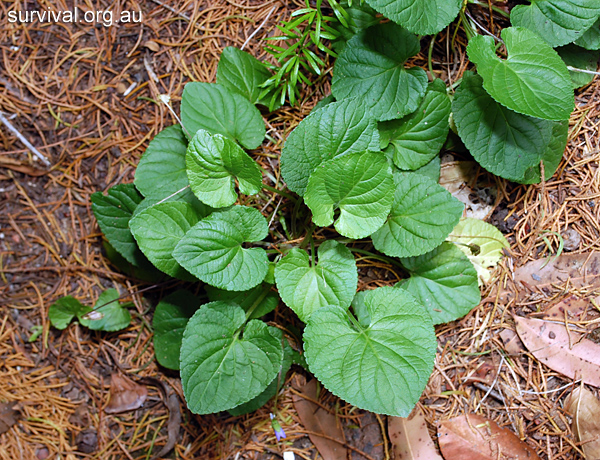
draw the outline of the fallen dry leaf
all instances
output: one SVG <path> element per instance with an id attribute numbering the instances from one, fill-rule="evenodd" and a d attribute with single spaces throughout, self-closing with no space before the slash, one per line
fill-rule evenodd
<path id="1" fill-rule="evenodd" d="M 600 386 L 600 345 L 582 337 L 582 334 L 572 331 L 568 331 L 564 324 L 537 319 L 531 319 L 519 317 L 514 317 L 517 332 L 526 348 L 540 361 L 552 369 L 572 379 L 581 379 L 586 383 L 595 386 Z"/>
<path id="2" fill-rule="evenodd" d="M 16 403 L 14 402 L 0 402 L 0 435 L 6 432 L 19 420 L 20 416 L 19 411 L 15 409 Z"/>
<path id="3" fill-rule="evenodd" d="M 110 400 L 104 411 L 110 414 L 124 412 L 140 408 L 146 400 L 148 394 L 148 390 L 145 386 L 137 384 L 129 378 L 118 373 L 112 373 L 110 387 Z"/>
<path id="4" fill-rule="evenodd" d="M 343 431 L 335 416 L 322 408 L 313 402 L 317 400 L 317 384 L 314 378 L 307 383 L 303 382 L 298 376 L 292 386 L 306 397 L 305 398 L 297 394 L 293 394 L 293 400 L 294 406 L 303 425 L 308 432 L 310 430 L 309 437 L 324 460 L 346 460 L 348 452 L 344 446 L 345 442 Z M 319 436 L 318 433 L 322 433 L 326 438 Z M 340 440 L 336 442 L 328 438 Z"/>
<path id="5" fill-rule="evenodd" d="M 45 170 L 39 169 L 11 158 L 5 157 L 0 156 L 0 168 L 4 168 L 23 173 L 30 176 L 37 177 L 45 175 L 49 173 L 49 170 Z"/>
<path id="6" fill-rule="evenodd" d="M 580 318 L 586 311 L 590 303 L 590 301 L 586 299 L 581 299 L 574 296 L 569 296 L 556 304 L 544 312 L 544 319 L 551 319 L 560 321 L 565 319 L 565 312 L 568 320 L 578 321 Z"/>
<path id="7" fill-rule="evenodd" d="M 408 418 L 394 417 L 388 417 L 388 432 L 390 441 L 393 446 L 394 460 L 442 460 L 429 434 L 426 422 L 422 412 L 417 405 Z"/>
<path id="8" fill-rule="evenodd" d="M 504 350 L 510 355 L 518 355 L 525 351 L 523 344 L 519 337 L 517 333 L 511 329 L 504 329 L 500 332 L 500 336 L 504 345 Z"/>
<path id="9" fill-rule="evenodd" d="M 445 460 L 541 460 L 535 451 L 517 437 L 512 431 L 498 426 L 495 422 L 475 414 L 468 414 L 441 422 L 438 427 L 439 445 Z"/>
<path id="10" fill-rule="evenodd" d="M 577 437 L 587 460 L 596 460 L 600 459 L 600 401 L 588 390 L 583 387 L 578 387 L 572 391 L 565 401 L 564 408 L 573 418 L 572 425 L 572 430 Z"/>

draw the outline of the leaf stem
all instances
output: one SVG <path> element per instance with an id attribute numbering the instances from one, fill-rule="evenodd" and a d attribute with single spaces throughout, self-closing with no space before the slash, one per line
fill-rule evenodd
<path id="1" fill-rule="evenodd" d="M 357 248 L 350 247 L 349 249 L 353 252 L 365 255 L 372 259 L 379 260 L 386 263 L 397 266 L 404 269 L 403 265 L 399 261 L 389 257 L 375 254 L 369 251 Z"/>
<path id="2" fill-rule="evenodd" d="M 270 191 L 286 198 L 294 202 L 295 204 L 298 200 L 290 194 L 288 193 L 263 183 L 262 185 L 263 189 Z"/>
<path id="3" fill-rule="evenodd" d="M 266 286 L 263 290 L 261 294 L 247 311 L 246 314 L 245 323 L 248 321 L 251 316 L 268 294 L 270 291 L 270 287 Z"/>

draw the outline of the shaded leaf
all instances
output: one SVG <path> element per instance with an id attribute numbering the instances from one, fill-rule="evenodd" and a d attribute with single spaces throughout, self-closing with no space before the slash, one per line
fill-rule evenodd
<path id="1" fill-rule="evenodd" d="M 554 370 L 574 380 L 580 379 L 585 383 L 600 387 L 600 346 L 589 339 L 582 338 L 582 334 L 574 331 L 567 331 L 565 325 L 549 321 L 519 317 L 514 317 L 517 332 L 524 345 L 538 360 Z"/>
<path id="2" fill-rule="evenodd" d="M 517 459 L 540 460 L 536 452 L 508 429 L 499 427 L 495 422 L 476 414 L 467 414 L 441 422 L 438 427 L 438 441 L 443 455 L 446 459 L 459 460 L 480 460 Z"/>
<path id="3" fill-rule="evenodd" d="M 600 56 L 600 52 L 596 50 L 587 50 L 574 44 L 570 44 L 556 49 L 556 50 L 567 66 L 568 65 L 580 69 L 595 72 L 598 67 L 598 60 Z M 585 86 L 593 81 L 595 75 L 593 74 L 573 71 L 569 71 L 574 88 L 579 88 Z"/>
<path id="4" fill-rule="evenodd" d="M 359 33 L 349 41 L 335 63 L 332 84 L 332 93 L 336 99 L 356 98 L 355 104 L 362 105 L 369 108 L 374 118 L 380 121 L 400 118 L 416 110 L 427 87 L 427 75 L 423 69 L 416 67 L 407 69 L 403 66 L 407 59 L 419 52 L 419 41 L 416 36 L 394 23 L 387 23 L 373 26 Z"/>
<path id="5" fill-rule="evenodd" d="M 483 79 L 483 87 L 496 101 L 516 112 L 534 117 L 551 120 L 568 120 L 574 108 L 574 93 L 567 68 L 556 52 L 535 33 L 523 28 L 510 27 L 502 30 L 501 35 L 507 49 L 508 57 L 504 61 L 496 55 L 494 38 L 487 36 L 477 35 L 469 41 L 467 52 L 470 60 L 477 65 L 477 70 Z"/>
<path id="6" fill-rule="evenodd" d="M 118 373 L 112 373 L 110 385 L 110 398 L 108 404 L 104 409 L 104 413 L 111 414 L 126 412 L 140 408 L 146 400 L 148 395 L 148 391 L 146 387 L 135 382 L 126 376 Z"/>
<path id="7" fill-rule="evenodd" d="M 564 404 L 564 410 L 572 416 L 572 430 L 581 444 L 586 460 L 595 460 L 600 458 L 600 401 L 588 390 L 585 387 L 581 386 L 574 389 L 566 398 Z"/>
<path id="8" fill-rule="evenodd" d="M 390 417 L 388 420 L 388 432 L 390 441 L 393 447 L 394 457 L 397 460 L 443 460 L 439 454 L 430 436 L 424 416 L 419 406 L 416 406 L 409 416 L 405 418 L 397 417 Z"/>
<path id="9" fill-rule="evenodd" d="M 248 149 L 255 149 L 261 144 L 265 136 L 265 125 L 258 109 L 250 102 L 241 95 L 217 84 L 196 82 L 190 82 L 185 85 L 181 105 L 181 117 L 184 126 L 187 130 L 186 135 L 190 138 L 194 136 L 198 129 L 204 129 L 212 134 L 221 134 L 240 143 L 244 147 Z"/>
<path id="10" fill-rule="evenodd" d="M 228 291 L 219 289 L 212 286 L 204 286 L 210 301 L 224 301 L 230 303 L 234 303 L 238 305 L 247 312 L 252 308 L 254 308 L 253 312 L 248 319 L 257 319 L 273 311 L 277 307 L 279 300 L 278 292 L 272 290 L 272 285 L 266 281 L 249 290 L 245 291 Z"/>

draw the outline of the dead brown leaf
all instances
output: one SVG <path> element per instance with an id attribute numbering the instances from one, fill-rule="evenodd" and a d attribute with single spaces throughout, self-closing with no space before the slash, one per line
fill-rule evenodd
<path id="1" fill-rule="evenodd" d="M 544 312 L 544 319 L 562 320 L 566 317 L 570 320 L 579 320 L 581 316 L 585 313 L 590 303 L 588 299 L 581 299 L 575 296 L 569 296 L 556 304 Z"/>
<path id="2" fill-rule="evenodd" d="M 292 386 L 306 397 L 295 394 L 293 396 L 293 400 L 294 406 L 302 423 L 306 430 L 313 433 L 308 436 L 324 460 L 346 460 L 348 453 L 346 447 L 344 447 L 345 441 L 343 431 L 335 416 L 321 407 L 313 401 L 317 401 L 317 384 L 315 378 L 306 383 L 297 377 Z M 320 437 L 315 433 L 321 433 L 327 437 Z M 326 438 L 332 438 L 340 441 L 338 443 Z"/>
<path id="3" fill-rule="evenodd" d="M 143 405 L 148 395 L 148 391 L 146 387 L 135 382 L 126 376 L 118 373 L 112 373 L 110 387 L 110 400 L 104 411 L 110 414 L 124 412 L 137 409 Z"/>
<path id="4" fill-rule="evenodd" d="M 504 344 L 504 350 L 510 355 L 519 355 L 526 350 L 525 349 L 522 342 L 519 337 L 517 333 L 511 329 L 503 329 L 499 334 Z"/>
<path id="5" fill-rule="evenodd" d="M 535 451 L 517 437 L 512 431 L 500 427 L 493 421 L 475 414 L 467 414 L 440 423 L 438 427 L 439 445 L 445 459 L 453 460 L 541 460 Z"/>
<path id="6" fill-rule="evenodd" d="M 600 345 L 582 337 L 582 334 L 569 330 L 562 324 L 543 320 L 514 317 L 517 333 L 528 350 L 540 361 L 552 369 L 572 379 L 581 379 L 586 383 L 595 386 L 600 386 Z"/>
<path id="7" fill-rule="evenodd" d="M 17 403 L 11 402 L 6 402 L 4 403 L 0 402 L 0 435 L 6 432 L 20 419 L 20 413 L 15 407 Z"/>
<path id="8" fill-rule="evenodd" d="M 396 460 L 414 460 L 418 459 L 427 460 L 442 460 L 429 434 L 426 422 L 422 412 L 417 405 L 407 418 L 393 417 L 388 417 L 388 432 L 390 440 L 393 446 L 393 458 Z"/>
<path id="9" fill-rule="evenodd" d="M 566 398 L 564 406 L 565 410 L 570 413 L 573 419 L 572 424 L 572 429 L 577 438 L 581 442 L 584 453 L 587 460 L 596 460 L 600 459 L 600 401 L 595 397 L 593 393 L 581 386 L 573 390 L 571 394 Z"/>

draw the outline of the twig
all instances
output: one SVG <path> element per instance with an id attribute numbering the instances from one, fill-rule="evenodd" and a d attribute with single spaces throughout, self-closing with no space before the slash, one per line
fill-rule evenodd
<path id="1" fill-rule="evenodd" d="M 10 122 L 4 115 L 4 113 L 0 111 L 0 121 L 14 134 L 15 134 L 20 141 L 39 159 L 47 166 L 51 165 L 50 161 L 29 142 Z"/>
<path id="2" fill-rule="evenodd" d="M 567 65 L 567 69 L 570 71 L 576 72 L 589 74 L 594 75 L 600 75 L 600 72 L 582 69 L 577 68 L 569 65 Z"/>
<path id="3" fill-rule="evenodd" d="M 249 42 L 260 30 L 268 20 L 273 12 L 275 11 L 276 7 L 277 6 L 273 6 L 263 21 L 257 28 L 246 40 L 240 48 L 242 51 Z"/>
<path id="4" fill-rule="evenodd" d="M 155 3 L 159 5 L 177 15 L 189 22 L 190 20 L 189 16 L 188 16 L 184 13 L 179 12 L 174 8 L 158 0 L 151 0 Z"/>

